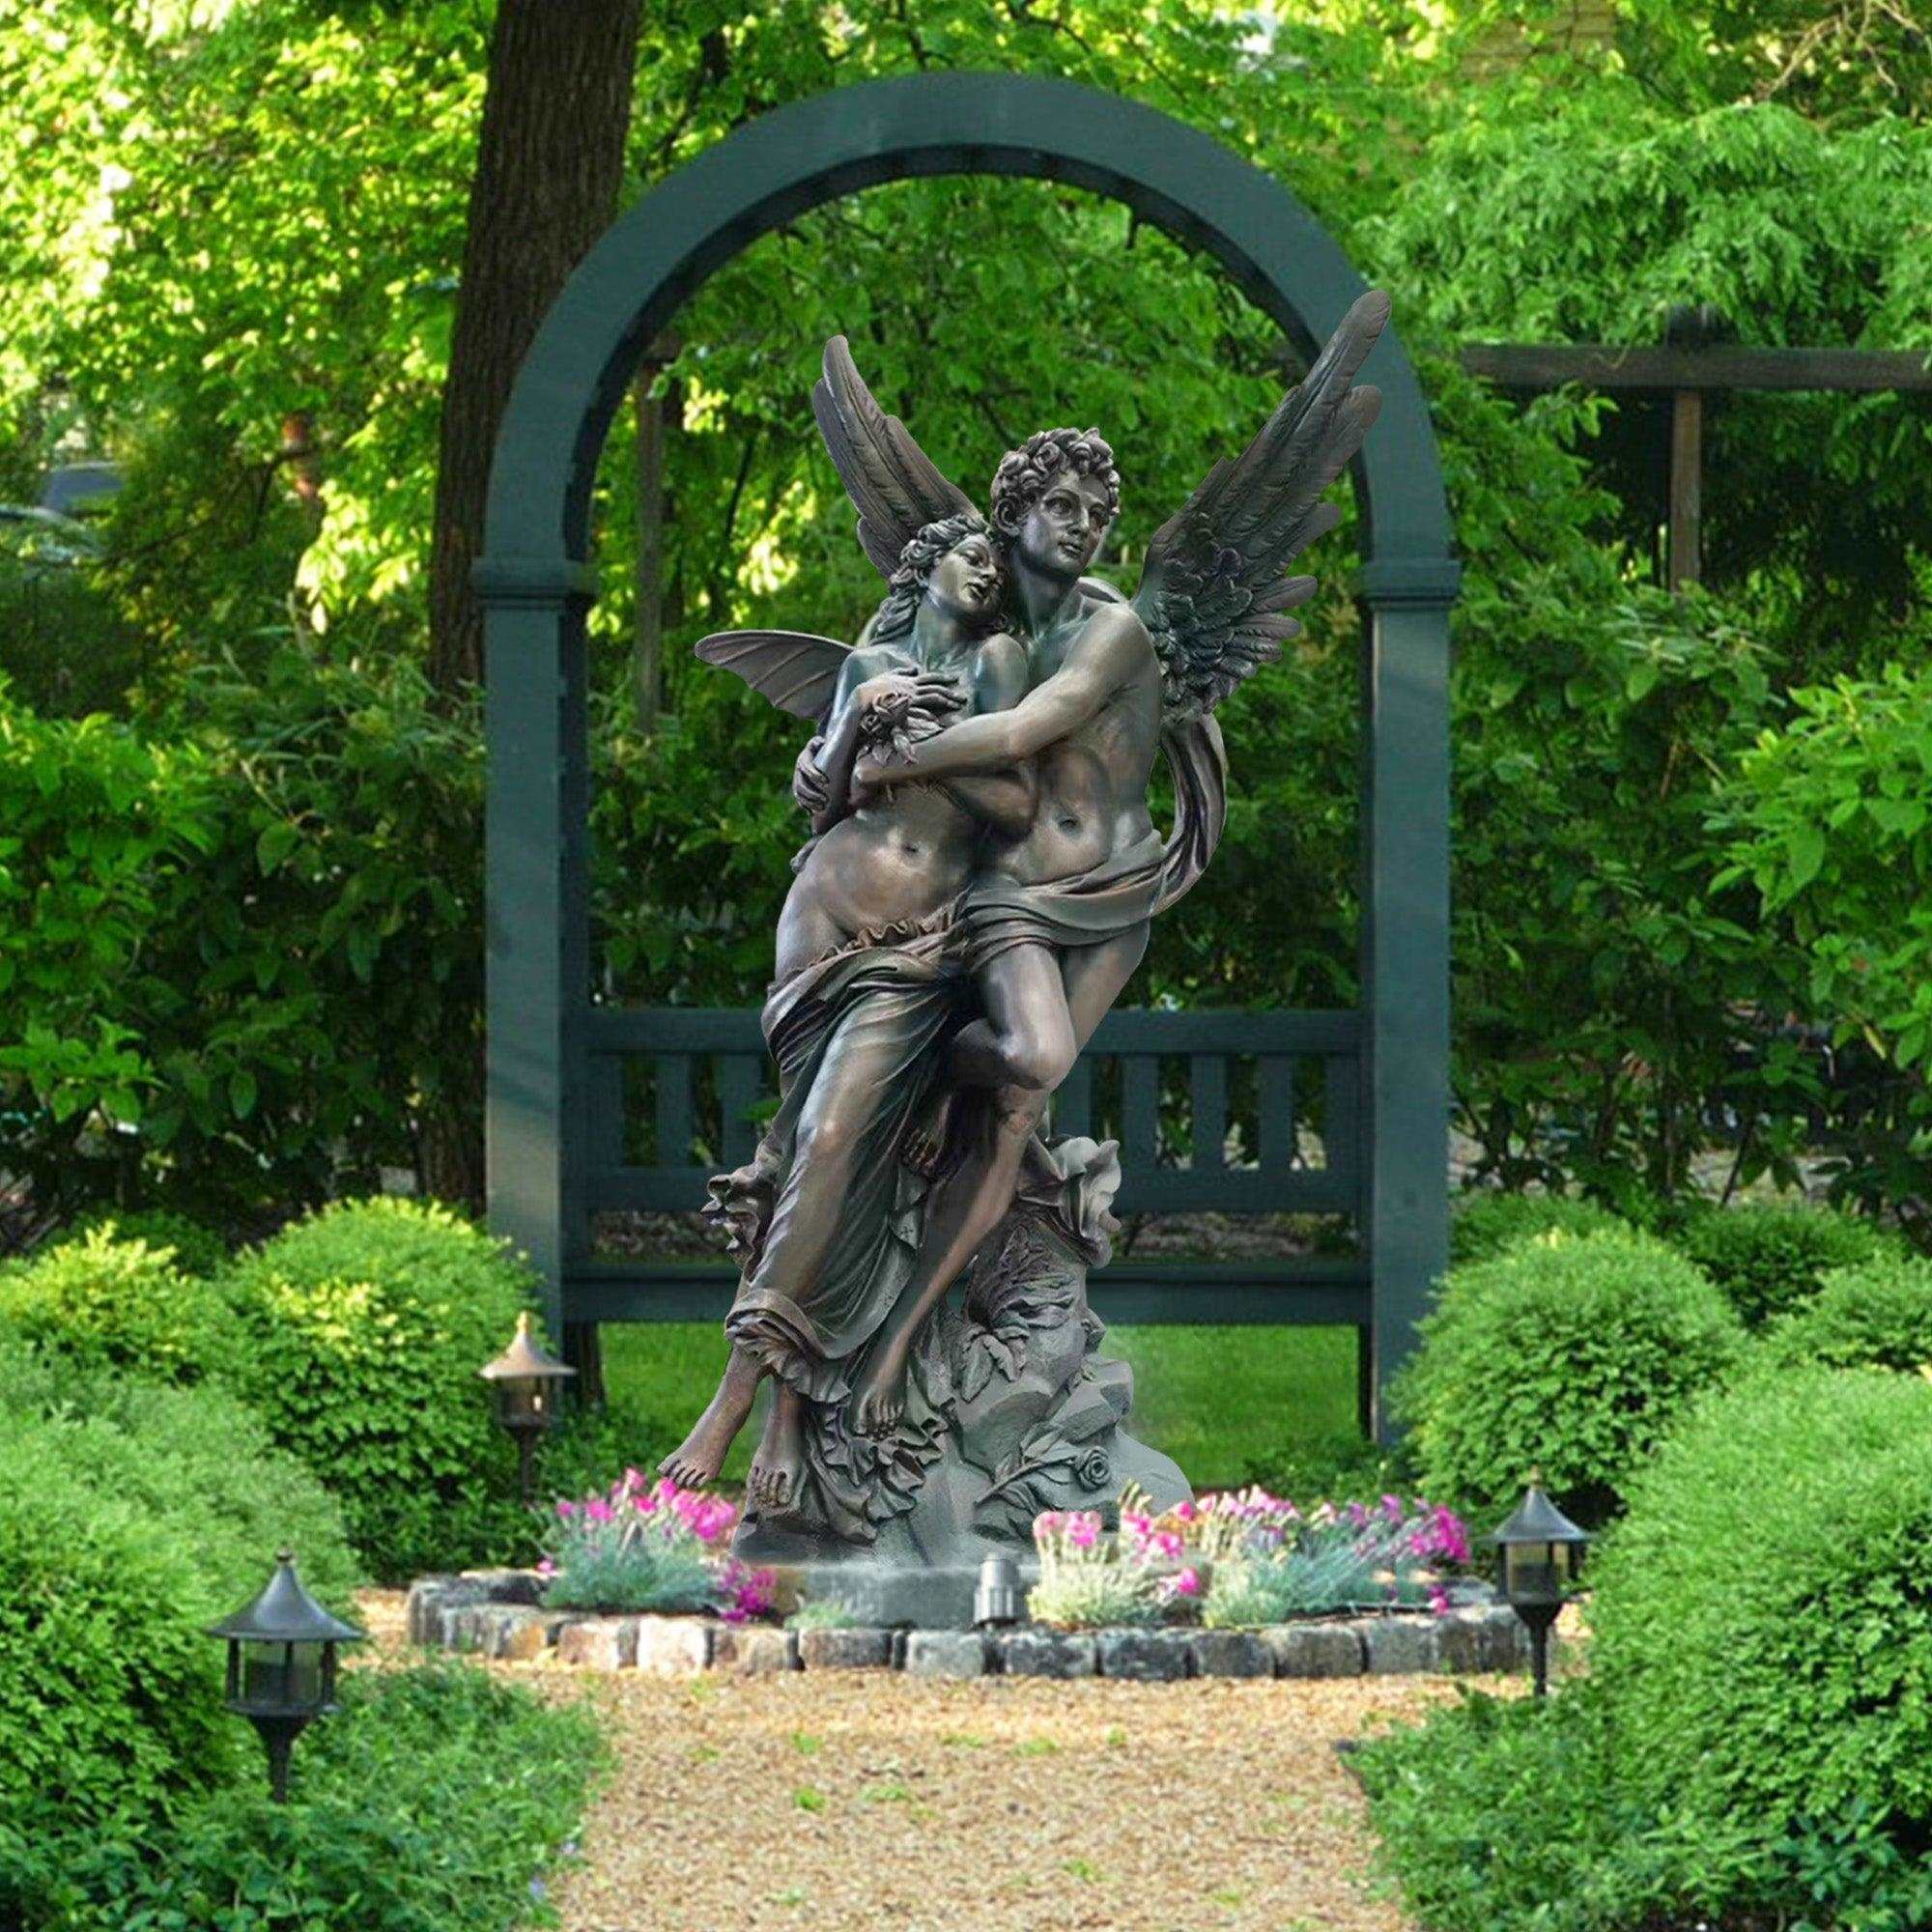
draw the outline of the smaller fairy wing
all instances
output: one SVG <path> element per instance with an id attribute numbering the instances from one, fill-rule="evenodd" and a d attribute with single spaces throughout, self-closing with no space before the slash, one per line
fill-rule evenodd
<path id="1" fill-rule="evenodd" d="M 694 649 L 700 660 L 731 670 L 781 710 L 809 721 L 820 721 L 830 709 L 838 678 L 850 651 L 848 645 L 817 635 L 767 630 L 750 630 L 712 634 L 699 640 Z"/>

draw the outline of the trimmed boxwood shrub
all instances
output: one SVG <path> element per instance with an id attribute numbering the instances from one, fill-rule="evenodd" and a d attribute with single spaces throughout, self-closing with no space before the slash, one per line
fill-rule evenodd
<path id="1" fill-rule="evenodd" d="M 1685 1818 L 1747 1820 L 1755 1833 L 1774 1835 L 1802 1817 L 1870 1819 L 1922 1857 L 1932 1823 L 1932 1386 L 1915 1377 L 1816 1368 L 1755 1374 L 1696 1406 L 1633 1486 L 1630 1511 L 1596 1566 L 1591 1667 L 1613 1704 L 1633 1780 Z"/>
<path id="2" fill-rule="evenodd" d="M 507 1247 L 445 1208 L 390 1196 L 331 1206 L 242 1257 L 224 1282 L 243 1337 L 237 1380 L 279 1445 L 298 1457 L 340 1498 L 355 1545 L 376 1574 L 389 1579 L 502 1556 L 517 1541 L 526 1520 L 516 1499 L 516 1454 L 495 1423 L 478 1369 L 504 1348 L 534 1283 Z"/>
<path id="3" fill-rule="evenodd" d="M 1673 1243 L 1706 1272 L 1731 1301 L 1747 1326 L 1754 1327 L 1800 1305 L 1817 1293 L 1828 1271 L 1862 1264 L 1884 1254 L 1903 1254 L 1902 1244 L 1870 1222 L 1828 1209 L 1767 1204 L 1750 1204 L 1727 1208 L 1712 1208 L 1690 1218 Z"/>
<path id="4" fill-rule="evenodd" d="M 210 1284 L 181 1270 L 170 1249 L 123 1236 L 109 1224 L 44 1250 L 0 1275 L 0 1335 L 53 1350 L 95 1371 L 126 1370 L 157 1380 L 186 1384 L 219 1369 L 228 1357 L 227 1320 L 221 1297 Z"/>
<path id="5" fill-rule="evenodd" d="M 203 1279 L 213 1278 L 226 1266 L 229 1258 L 228 1245 L 220 1236 L 185 1215 L 164 1208 L 112 1209 L 91 1215 L 64 1235 L 66 1240 L 75 1239 L 102 1229 L 110 1231 L 116 1239 L 144 1241 L 151 1247 L 172 1249 L 175 1265 L 184 1273 Z"/>
<path id="6" fill-rule="evenodd" d="M 1597 1203 L 1571 1196 L 1474 1190 L 1453 1197 L 1449 1237 L 1450 1262 L 1456 1266 L 1492 1258 L 1528 1239 L 1557 1231 L 1573 1236 L 1632 1231 L 1632 1223 Z"/>
<path id="7" fill-rule="evenodd" d="M 245 1600 L 267 1579 L 278 1545 L 293 1542 L 312 1589 L 340 1611 L 349 1611 L 356 1574 L 334 1504 L 302 1469 L 272 1450 L 261 1426 L 234 1397 L 213 1386 L 181 1389 L 88 1378 L 71 1361 L 0 1350 L 0 1819 L 51 1830 L 50 1821 L 160 1807 L 224 1775 L 235 1731 L 220 1710 L 220 1647 L 201 1634 L 205 1625 Z"/>
<path id="8" fill-rule="evenodd" d="M 1627 1482 L 1690 1397 L 1722 1375 L 1742 1351 L 1744 1333 L 1731 1307 L 1694 1265 L 1648 1236 L 1605 1231 L 1576 1238 L 1555 1233 L 1520 1244 L 1495 1258 L 1452 1270 L 1393 1393 L 1397 1411 L 1412 1428 L 1411 1451 L 1425 1493 L 1485 1512 L 1516 1501 L 1533 1468 L 1579 1520 L 1600 1521 L 1617 1506 Z"/>
<path id="9" fill-rule="evenodd" d="M 1831 1274 L 1813 1299 L 1771 1326 L 1763 1343 L 1768 1360 L 1782 1364 L 1815 1363 L 1838 1367 L 1873 1366 L 1907 1371 L 1932 1365 L 1932 1258 L 1887 1256 Z"/>

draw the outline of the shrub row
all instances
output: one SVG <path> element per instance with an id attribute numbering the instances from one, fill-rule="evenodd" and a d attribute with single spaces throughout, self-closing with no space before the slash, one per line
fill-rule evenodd
<path id="1" fill-rule="evenodd" d="M 171 1385 L 218 1384 L 248 1405 L 271 1445 L 302 1464 L 338 1498 L 353 1541 L 373 1576 L 390 1581 L 426 1570 L 524 1555 L 531 1529 L 517 1495 L 515 1452 L 494 1424 L 477 1368 L 501 1349 L 530 1297 L 531 1277 L 505 1246 L 440 1206 L 382 1197 L 337 1205 L 291 1226 L 206 1278 L 207 1245 L 167 1221 L 135 1223 L 157 1246 L 108 1220 L 0 1274 L 0 1335 L 54 1353 L 77 1371 L 122 1373 Z"/>
<path id="2" fill-rule="evenodd" d="M 1476 1699 L 1364 1747 L 1358 1758 L 1384 1850 L 1414 1913 L 1440 1932 L 1625 1932 L 1635 1925 L 1709 1923 L 1909 1932 L 1932 1919 L 1932 1386 L 1917 1378 L 1810 1365 L 1787 1371 L 1760 1357 L 1757 1371 L 1698 1400 L 1630 1487 L 1630 1506 L 1595 1567 L 1590 1670 L 1545 1704 Z"/>

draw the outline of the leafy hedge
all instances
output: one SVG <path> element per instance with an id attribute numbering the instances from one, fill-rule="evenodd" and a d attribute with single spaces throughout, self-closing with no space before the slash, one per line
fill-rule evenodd
<path id="1" fill-rule="evenodd" d="M 1631 1486 L 1629 1510 L 1594 1565 L 1590 1669 L 1545 1703 L 1477 1697 L 1363 1746 L 1357 1757 L 1382 1850 L 1413 1914 L 1439 1932 L 1616 1932 L 1696 1923 L 1811 1932 L 1916 1932 L 1932 1918 L 1932 1388 L 1916 1378 L 1813 1368 L 1751 1376 L 1698 1402 Z"/>
<path id="2" fill-rule="evenodd" d="M 292 1226 L 240 1259 L 224 1284 L 241 1331 L 235 1381 L 279 1446 L 303 1461 L 340 1498 L 354 1541 L 375 1573 L 388 1579 L 501 1556 L 525 1520 L 516 1495 L 516 1454 L 494 1421 L 479 1368 L 502 1350 L 529 1297 L 532 1278 L 506 1247 L 447 1208 L 395 1197 L 341 1203 Z"/>
<path id="3" fill-rule="evenodd" d="M 1699 1406 L 1633 1486 L 1630 1516 L 1600 1559 L 1592 1606 L 1592 1666 L 1619 1713 L 1634 1779 L 1657 1800 L 1694 1816 L 1744 1819 L 1772 1833 L 1809 1814 L 1839 1818 L 1861 1806 L 1923 1850 L 1932 1823 L 1932 1387 L 1913 1377 L 1814 1368 L 1755 1377 Z"/>
<path id="4" fill-rule="evenodd" d="M 1487 1510 L 1517 1498 L 1534 1467 L 1578 1520 L 1599 1521 L 1615 1508 L 1629 1480 L 1690 1397 L 1720 1376 L 1740 1354 L 1744 1332 L 1726 1301 L 1694 1265 L 1648 1236 L 1608 1232 L 1574 1237 L 1557 1233 L 1531 1239 L 1492 1259 L 1452 1270 L 1392 1395 L 1398 1411 L 1412 1428 L 1411 1453 L 1425 1492 Z"/>
<path id="5" fill-rule="evenodd" d="M 0 1274 L 0 1333 L 59 1351 L 80 1365 L 99 1370 L 133 1372 L 156 1380 L 185 1383 L 200 1380 L 229 1356 L 226 1312 L 219 1293 L 205 1281 L 181 1270 L 171 1249 L 122 1236 L 113 1223 L 106 1221 L 79 1237 L 48 1249 Z"/>
<path id="6" fill-rule="evenodd" d="M 1453 1197 L 1449 1250 L 1452 1266 L 1491 1259 L 1530 1238 L 1554 1232 L 1575 1236 L 1629 1231 L 1632 1223 L 1597 1203 L 1573 1196 L 1483 1190 Z"/>
<path id="7" fill-rule="evenodd" d="M 185 1806 L 172 1822 L 119 1820 L 70 1835 L 26 1837 L 0 1821 L 0 1909 L 13 1900 L 25 1932 L 127 1932 L 133 1927 L 221 1928 L 221 1932 L 470 1932 L 543 1919 L 544 1870 L 575 1837 L 589 1791 L 609 1756 L 584 1706 L 549 1703 L 476 1669 L 442 1663 L 405 1671 L 352 1671 L 343 1682 L 341 1714 L 309 1729 L 295 1757 L 289 1804 L 269 1801 L 252 1742 L 232 1782 Z"/>
<path id="8" fill-rule="evenodd" d="M 1886 1257 L 1830 1274 L 1816 1297 L 1770 1329 L 1764 1342 L 1768 1358 L 1788 1365 L 1814 1363 L 1837 1367 L 1876 1366 L 1907 1371 L 1932 1365 L 1932 1259 Z"/>
<path id="9" fill-rule="evenodd" d="M 1864 1263 L 1883 1253 L 1897 1253 L 1899 1244 L 1870 1221 L 1817 1208 L 1764 1204 L 1711 1208 L 1690 1218 L 1673 1242 L 1723 1291 L 1747 1326 L 1756 1327 L 1814 1295 L 1829 1270 Z"/>
<path id="10" fill-rule="evenodd" d="M 201 1628 L 252 1595 L 269 1575 L 277 1547 L 292 1542 L 315 1593 L 346 1610 L 357 1574 L 334 1505 L 304 1469 L 273 1451 L 261 1425 L 232 1397 L 212 1386 L 179 1390 L 89 1378 L 73 1363 L 0 1350 L 0 1820 L 84 1817 L 164 1807 L 225 1775 L 235 1738 L 220 1711 L 220 1648 Z"/>

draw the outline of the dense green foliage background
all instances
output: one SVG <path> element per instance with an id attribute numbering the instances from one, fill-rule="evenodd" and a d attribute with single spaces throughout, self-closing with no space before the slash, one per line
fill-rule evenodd
<path id="1" fill-rule="evenodd" d="M 1459 371 L 1457 350 L 1484 339 L 1656 341 L 1673 303 L 1715 302 L 1744 341 L 1932 348 L 1924 40 L 1873 10 L 1629 1 L 1602 16 L 1556 6 L 1306 0 L 1272 13 L 1077 0 L 999 9 L 937 0 L 883 11 L 681 0 L 651 10 L 639 57 L 630 172 L 640 192 L 751 115 L 822 88 L 939 66 L 1051 71 L 1118 90 L 1202 125 L 1293 187 L 1396 302 L 1433 402 L 1468 573 L 1455 638 L 1457 1114 L 1497 1179 L 1571 1179 L 1614 1201 L 1679 1189 L 1700 1146 L 1724 1144 L 1743 1181 L 1822 1148 L 1850 1194 L 1925 1230 L 1932 1061 L 1927 577 L 1931 410 L 1899 395 L 1732 395 L 1711 414 L 1704 592 L 1673 599 L 1656 587 L 1663 418 L 1651 402 L 1500 397 Z M 101 453 L 128 476 L 110 511 L 79 531 L 0 525 L 1 906 L 0 1004 L 7 1160 L 45 1213 L 165 1193 L 230 1222 L 408 1167 L 477 1111 L 480 760 L 474 702 L 425 684 L 421 596 L 440 395 L 488 35 L 485 1 L 0 0 L 0 496 L 30 501 L 49 461 Z M 1220 275 L 1119 209 L 1065 186 L 967 179 L 886 186 L 792 221 L 723 269 L 687 305 L 657 389 L 666 424 L 661 719 L 646 736 L 635 709 L 639 490 L 630 411 L 606 452 L 600 509 L 596 738 L 600 984 L 627 1000 L 751 1001 L 761 988 L 796 819 L 782 789 L 794 726 L 688 654 L 703 631 L 768 620 L 851 636 L 878 593 L 806 408 L 820 343 L 837 328 L 944 467 L 980 488 L 1004 448 L 1040 421 L 1098 422 L 1122 451 L 1127 491 L 1104 567 L 1131 582 L 1147 536 L 1212 461 L 1246 436 L 1291 372 L 1272 328 Z M 1346 527 L 1317 557 L 1324 588 L 1292 658 L 1228 707 L 1236 786 L 1227 845 L 1129 998 L 1332 1006 L 1352 997 L 1356 618 Z"/>

